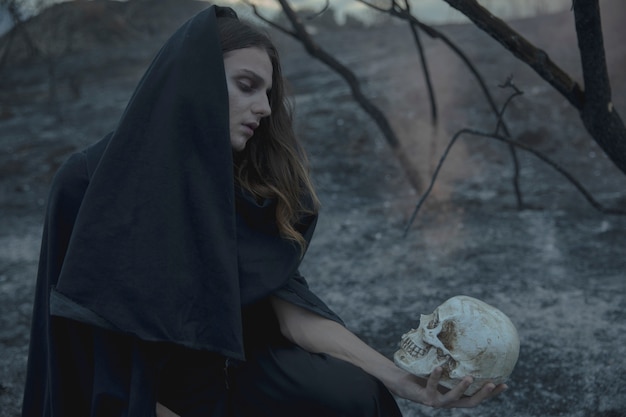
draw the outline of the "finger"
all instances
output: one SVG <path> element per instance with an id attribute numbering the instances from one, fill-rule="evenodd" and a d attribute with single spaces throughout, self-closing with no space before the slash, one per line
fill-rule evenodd
<path id="1" fill-rule="evenodd" d="M 508 390 L 509 387 L 505 384 L 500 384 L 496 386 L 495 386 L 494 390 L 491 392 L 487 398 L 491 398 L 507 390 Z"/>
<path id="2" fill-rule="evenodd" d="M 455 387 L 453 387 L 450 391 L 444 395 L 445 400 L 449 402 L 455 402 L 463 397 L 466 390 L 473 382 L 473 378 L 469 376 L 465 376 Z"/>
<path id="3" fill-rule="evenodd" d="M 437 391 L 437 389 L 443 370 L 441 367 L 436 367 L 432 372 L 429 377 L 427 381 L 426 388 L 429 392 Z"/>
<path id="4" fill-rule="evenodd" d="M 490 382 L 483 385 L 481 389 L 470 397 L 466 397 L 459 400 L 455 406 L 458 407 L 474 407 L 478 405 L 483 401 L 493 396 L 496 388 L 495 384 Z"/>
<path id="5" fill-rule="evenodd" d="M 479 403 L 490 397 L 495 388 L 495 384 L 490 382 L 483 385 L 483 387 L 475 394 L 471 397 L 472 401 L 477 405 Z"/>

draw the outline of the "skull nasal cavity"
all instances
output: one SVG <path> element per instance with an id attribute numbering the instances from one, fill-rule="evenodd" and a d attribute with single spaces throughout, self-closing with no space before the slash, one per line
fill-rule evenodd
<path id="1" fill-rule="evenodd" d="M 427 328 L 429 329 L 433 329 L 436 328 L 439 324 L 439 320 L 437 316 L 436 316 L 427 324 Z"/>
<path id="2" fill-rule="evenodd" d="M 448 350 L 452 350 L 455 343 L 456 337 L 455 325 L 453 321 L 447 321 L 443 324 L 441 332 L 440 332 L 437 337 Z"/>

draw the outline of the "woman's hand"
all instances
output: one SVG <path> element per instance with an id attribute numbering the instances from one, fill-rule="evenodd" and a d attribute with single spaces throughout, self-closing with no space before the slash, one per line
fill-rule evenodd
<path id="1" fill-rule="evenodd" d="M 504 383 L 497 386 L 492 383 L 487 383 L 477 392 L 471 396 L 466 396 L 463 394 L 472 382 L 472 377 L 465 377 L 457 386 L 452 389 L 448 389 L 438 385 L 442 374 L 442 367 L 437 367 L 431 374 L 427 380 L 422 379 L 398 368 L 398 377 L 386 380 L 386 384 L 393 393 L 400 397 L 435 408 L 469 408 L 477 406 L 482 402 L 502 392 L 508 388 Z"/>

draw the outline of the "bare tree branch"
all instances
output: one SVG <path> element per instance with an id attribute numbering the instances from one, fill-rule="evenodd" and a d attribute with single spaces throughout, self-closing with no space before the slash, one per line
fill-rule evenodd
<path id="1" fill-rule="evenodd" d="M 495 139 L 509 145 L 526 151 L 532 154 L 550 166 L 566 178 L 583 196 L 590 204 L 595 209 L 605 214 L 618 215 L 626 215 L 626 210 L 619 208 L 608 208 L 599 203 L 585 188 L 576 178 L 563 168 L 556 162 L 540 152 L 522 143 L 502 136 L 494 133 L 483 132 L 467 128 L 459 131 L 455 134 L 444 151 L 436 168 L 426 191 L 421 197 L 414 210 L 405 229 L 404 234 L 406 236 L 416 217 L 421 207 L 431 192 L 440 170 L 452 147 L 455 143 L 462 135 L 466 135 L 490 138 Z"/>
<path id="2" fill-rule="evenodd" d="M 434 96 L 431 85 L 428 70 L 425 64 L 425 59 L 422 46 L 418 36 L 416 28 L 419 28 L 432 37 L 432 38 L 441 40 L 463 61 L 478 82 L 492 110 L 496 116 L 498 121 L 498 129 L 502 129 L 505 136 L 510 137 L 509 131 L 502 118 L 502 114 L 498 109 L 481 75 L 469 58 L 465 55 L 463 51 L 444 35 L 433 28 L 423 23 L 410 13 L 408 0 L 404 0 L 407 7 L 403 8 L 397 4 L 396 0 L 391 0 L 391 4 L 389 8 L 385 9 L 370 3 L 365 0 L 356 0 L 359 2 L 373 9 L 410 22 L 411 28 L 420 53 L 423 69 L 427 80 L 427 84 L 431 98 L 431 107 L 435 108 Z M 518 207 L 523 207 L 523 202 L 519 182 L 519 163 L 515 148 L 509 145 L 509 149 L 513 163 L 514 174 L 512 180 Z"/>
<path id="3" fill-rule="evenodd" d="M 419 32 L 414 24 L 413 24 L 408 20 L 411 31 L 418 50 L 421 64 L 425 79 L 431 107 L 431 119 L 433 124 L 437 124 L 438 113 L 435 95 L 431 80 L 423 46 L 420 37 Z M 404 0 L 405 4 L 403 12 L 404 13 L 410 16 L 411 14 L 409 0 Z"/>
<path id="4" fill-rule="evenodd" d="M 626 215 L 626 210 L 619 208 L 608 208 L 599 203 L 583 186 L 576 178 L 554 161 L 542 153 L 525 144 L 500 135 L 500 122 L 509 104 L 517 97 L 523 94 L 511 81 L 510 76 L 501 87 L 508 87 L 514 90 L 512 94 L 508 97 L 499 113 L 499 120 L 493 133 L 483 132 L 471 129 L 462 129 L 455 134 L 450 141 L 442 154 L 426 191 L 420 198 L 405 228 L 404 235 L 406 237 L 420 209 L 428 197 L 432 190 L 438 175 L 451 149 L 457 140 L 463 135 L 467 135 L 491 138 L 498 140 L 508 145 L 509 148 L 515 147 L 529 152 L 564 176 L 583 196 L 590 204 L 595 209 L 605 214 L 620 215 Z M 518 175 L 519 169 L 515 168 L 515 175 Z M 516 189 L 516 194 L 520 193 L 519 189 Z M 518 195 L 518 203 L 522 198 Z M 517 158 L 515 160 L 517 164 Z"/>
<path id="5" fill-rule="evenodd" d="M 492 37 L 522 61 L 529 65 L 539 75 L 566 98 L 573 106 L 581 112 L 581 118 L 587 130 L 614 163 L 622 172 L 626 173 L 626 129 L 619 115 L 612 105 L 610 93 L 610 87 L 606 66 L 598 0 L 574 0 L 573 5 L 576 29 L 583 68 L 585 87 L 584 91 L 573 79 L 553 62 L 543 50 L 537 48 L 501 20 L 494 16 L 474 0 L 443 0 L 468 17 L 474 24 Z"/>
<path id="6" fill-rule="evenodd" d="M 361 107 L 375 122 L 383 134 L 394 155 L 399 161 L 412 187 L 419 192 L 421 188 L 419 173 L 413 166 L 396 135 L 393 129 L 382 111 L 365 96 L 361 89 L 358 79 L 352 71 L 316 44 L 287 0 L 278 0 L 285 14 L 293 27 L 293 31 L 288 30 L 263 19 L 274 27 L 295 38 L 301 42 L 308 53 L 328 66 L 341 76 L 348 84 L 351 90 L 352 95 Z M 255 7 L 255 13 L 260 17 Z"/>
<path id="7" fill-rule="evenodd" d="M 259 11 L 255 4 L 247 0 L 241 0 L 247 5 L 252 8 L 254 14 L 262 21 L 266 23 L 275 29 L 281 32 L 298 40 L 296 33 L 280 25 L 268 18 L 262 15 Z"/>
<path id="8" fill-rule="evenodd" d="M 6 63 L 13 41 L 18 35 L 21 35 L 31 56 L 41 55 L 41 51 L 32 39 L 24 23 L 24 19 L 20 10 L 19 2 L 15 0 L 5 0 L 0 1 L 0 5 L 5 7 L 10 15 L 13 22 L 13 26 L 7 36 L 8 38 L 5 44 L 4 50 L 0 59 L 0 71 Z"/>
<path id="9" fill-rule="evenodd" d="M 414 26 L 416 26 L 433 39 L 440 40 L 456 54 L 468 68 L 477 81 L 494 114 L 497 116 L 499 110 L 482 76 L 472 62 L 462 50 L 443 33 L 430 26 L 425 24 L 411 14 L 401 12 L 398 8 L 393 5 L 387 9 L 382 8 L 365 0 L 355 0 L 358 2 L 377 11 L 382 12 L 401 19 L 408 20 Z M 509 134 L 507 126 L 503 124 L 503 128 L 506 134 Z"/>
<path id="10" fill-rule="evenodd" d="M 308 16 L 305 18 L 308 20 L 313 20 L 317 18 L 326 12 L 330 9 L 330 0 L 325 0 L 325 4 L 324 5 L 320 11 L 313 14 L 314 15 Z"/>
<path id="11" fill-rule="evenodd" d="M 478 4 L 476 0 L 443 0 L 448 4 L 462 13 L 472 21 L 476 26 L 484 31 L 520 59 L 532 67 L 538 74 L 558 91 L 576 108 L 581 109 L 584 98 L 584 93 L 580 87 L 571 77 L 555 64 L 551 60 L 545 51 L 537 48 L 522 36 L 507 25 L 504 21 L 493 15 L 485 8 Z"/>
<path id="12" fill-rule="evenodd" d="M 519 159 L 516 151 L 515 146 L 509 144 L 508 147 L 513 163 L 513 173 L 512 180 L 516 198 L 518 209 L 524 209 L 524 204 L 519 181 L 520 181 L 520 168 Z M 498 122 L 495 129 L 495 134 L 499 134 L 504 124 L 504 114 L 510 102 L 516 97 L 524 93 L 516 87 L 512 82 L 512 76 L 509 76 L 503 84 L 498 87 L 503 88 L 512 88 L 514 92 L 509 97 L 503 105 L 498 114 Z M 505 137 L 510 138 L 509 132 L 505 130 Z"/>

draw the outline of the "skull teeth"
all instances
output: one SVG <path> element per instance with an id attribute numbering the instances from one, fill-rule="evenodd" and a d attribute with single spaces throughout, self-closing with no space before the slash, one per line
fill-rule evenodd
<path id="1" fill-rule="evenodd" d="M 414 343 L 407 337 L 401 341 L 401 348 L 410 356 L 414 358 L 418 358 L 423 356 L 427 353 L 427 349 L 423 349 Z"/>

